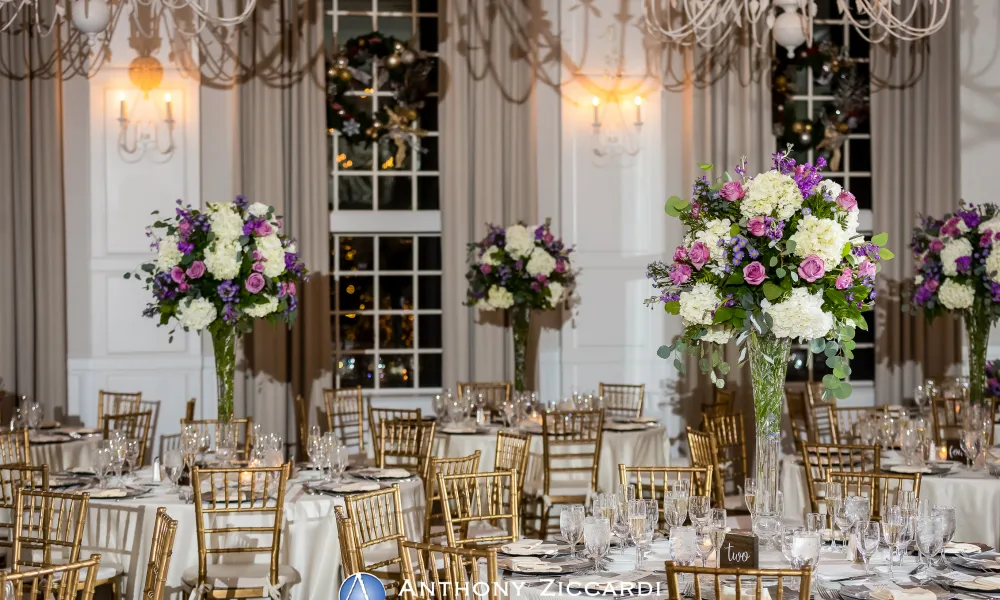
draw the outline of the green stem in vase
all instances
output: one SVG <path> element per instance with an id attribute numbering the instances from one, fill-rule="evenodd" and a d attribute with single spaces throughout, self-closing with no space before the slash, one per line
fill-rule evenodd
<path id="1" fill-rule="evenodd" d="M 213 346 L 218 392 L 218 419 L 223 422 L 229 421 L 233 415 L 236 351 L 236 327 L 228 324 L 223 323 L 210 327 L 210 332 Z"/>
<path id="2" fill-rule="evenodd" d="M 791 340 L 784 338 L 779 339 L 769 334 L 761 335 L 752 331 L 747 340 L 747 353 L 750 366 L 755 411 L 756 459 L 755 465 L 756 485 L 755 512 L 767 518 L 780 510 L 778 501 L 781 415 L 789 352 Z"/>
<path id="3" fill-rule="evenodd" d="M 986 377 L 986 362 L 987 348 L 990 331 L 993 321 L 992 306 L 974 306 L 972 311 L 966 313 L 964 319 L 969 345 L 969 400 L 974 405 L 979 405 L 983 402 Z"/>
<path id="4" fill-rule="evenodd" d="M 514 306 L 507 310 L 513 335 L 514 353 L 514 386 L 516 391 L 521 392 L 526 391 L 525 377 L 527 349 L 530 332 L 530 324 L 531 308 L 522 306 Z"/>

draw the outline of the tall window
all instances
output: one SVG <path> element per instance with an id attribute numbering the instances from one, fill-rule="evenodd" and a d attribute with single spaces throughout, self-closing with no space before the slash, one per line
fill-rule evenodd
<path id="1" fill-rule="evenodd" d="M 839 162 L 835 169 L 828 167 L 825 176 L 841 185 L 855 195 L 861 210 L 859 232 L 870 237 L 872 220 L 872 187 L 870 126 L 867 117 L 858 120 L 840 149 Z M 848 56 L 856 66 L 856 72 L 866 97 L 870 88 L 870 44 L 856 33 L 853 27 L 844 21 L 837 12 L 836 3 L 831 0 L 818 0 L 817 5 L 818 12 L 814 21 L 814 47 L 827 42 Z M 795 69 L 794 78 L 791 82 L 795 121 L 805 122 L 817 120 L 834 102 L 835 81 L 824 77 L 809 67 Z M 868 327 L 867 331 L 856 329 L 857 347 L 849 364 L 852 370 L 849 380 L 855 388 L 872 387 L 875 375 L 874 367 L 875 311 L 864 313 Z M 788 376 L 789 381 L 821 381 L 824 375 L 833 372 L 826 365 L 824 355 L 814 355 L 805 347 L 793 347 Z M 828 149 L 810 148 L 806 150 L 794 150 L 792 156 L 799 162 L 813 162 L 822 155 L 829 163 L 834 154 Z M 783 141 L 777 150 L 785 150 Z M 783 54 L 785 50 L 778 47 L 777 52 Z M 811 135 L 821 134 L 813 129 Z"/>
<path id="2" fill-rule="evenodd" d="M 407 142 L 404 153 L 390 140 L 374 144 L 348 144 L 333 129 L 329 130 L 329 193 L 331 213 L 331 271 L 334 276 L 330 303 L 334 370 L 338 387 L 360 385 L 367 389 L 407 392 L 441 389 L 441 267 L 438 153 L 438 100 L 435 93 L 419 113 L 418 126 L 428 133 L 415 146 Z M 438 48 L 438 0 L 326 0 L 326 39 L 330 55 L 347 40 L 374 31 L 403 40 L 415 48 L 435 55 Z M 371 113 L 394 102 L 391 92 L 366 87 L 350 94 Z M 372 81 L 379 81 L 376 67 Z"/>

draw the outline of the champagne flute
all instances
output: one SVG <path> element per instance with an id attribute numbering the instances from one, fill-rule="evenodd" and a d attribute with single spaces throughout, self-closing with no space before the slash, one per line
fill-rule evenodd
<path id="1" fill-rule="evenodd" d="M 691 522 L 696 528 L 701 529 L 707 525 L 711 517 L 710 510 L 710 500 L 709 496 L 703 495 L 691 496 L 688 499 L 688 512 Z"/>
<path id="2" fill-rule="evenodd" d="M 865 574 L 870 576 L 870 560 L 872 556 L 877 550 L 880 544 L 881 538 L 880 524 L 877 522 L 866 521 L 856 524 L 855 541 L 857 545 L 858 551 L 861 555 L 865 566 Z"/>
<path id="3" fill-rule="evenodd" d="M 721 563 L 721 559 L 720 555 L 727 531 L 727 510 L 718 508 L 712 509 L 709 527 L 713 540 L 713 546 L 717 554 L 717 559 L 716 566 L 719 567 Z"/>
<path id="4" fill-rule="evenodd" d="M 745 502 L 752 520 L 756 517 L 755 503 L 756 497 L 756 480 L 753 478 L 746 478 L 745 481 L 744 492 Z"/>

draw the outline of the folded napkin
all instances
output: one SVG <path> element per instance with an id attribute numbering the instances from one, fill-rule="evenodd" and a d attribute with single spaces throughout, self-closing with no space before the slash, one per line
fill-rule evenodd
<path id="1" fill-rule="evenodd" d="M 548 573 L 549 572 L 557 572 L 561 570 L 559 566 L 554 564 L 545 562 L 535 557 L 527 557 L 525 558 L 519 558 L 511 559 L 510 563 L 512 570 L 523 573 L 538 572 Z"/>
<path id="2" fill-rule="evenodd" d="M 403 478 L 408 477 L 412 474 L 404 468 L 381 468 L 372 467 L 370 468 L 363 469 L 357 473 L 367 476 L 379 478 Z"/>
<path id="3" fill-rule="evenodd" d="M 112 488 L 106 489 L 92 488 L 90 489 L 86 489 L 78 490 L 78 492 L 85 492 L 89 493 L 91 499 L 102 499 L 125 498 L 128 493 L 124 490 Z"/>
<path id="4" fill-rule="evenodd" d="M 526 539 L 501 546 L 501 551 L 506 554 L 513 555 L 537 555 L 554 554 L 558 552 L 559 546 L 555 544 L 547 544 L 541 540 Z"/>
<path id="5" fill-rule="evenodd" d="M 736 587 L 723 585 L 721 591 L 719 600 L 736 600 Z M 740 598 L 748 600 L 756 597 L 756 586 L 750 587 L 742 587 Z M 771 597 L 767 588 L 762 588 L 761 598 L 757 600 L 771 600 Z"/>
<path id="6" fill-rule="evenodd" d="M 69 441 L 69 438 L 65 435 L 57 434 L 35 433 L 29 436 L 29 441 L 32 443 L 40 443 L 63 442 Z"/>
<path id="7" fill-rule="evenodd" d="M 615 431 L 626 431 L 643 430 L 648 428 L 647 424 L 635 422 L 629 423 L 616 423 L 612 422 L 604 425 L 604 429 Z"/>
<path id="8" fill-rule="evenodd" d="M 473 434 L 478 431 L 477 427 L 472 425 L 454 425 L 450 426 L 446 426 L 442 427 L 439 431 L 443 433 L 456 434 Z"/>
<path id="9" fill-rule="evenodd" d="M 320 489 L 338 493 L 351 493 L 372 491 L 376 491 L 380 489 L 379 483 L 368 481 L 356 481 L 345 483 L 332 483 L 320 486 Z"/>
<path id="10" fill-rule="evenodd" d="M 979 577 L 972 581 L 961 582 L 960 586 L 964 588 L 986 590 L 995 590 L 1000 589 L 1000 577 L 994 576 L 988 577 Z"/>
<path id="11" fill-rule="evenodd" d="M 981 548 L 976 544 L 956 542 L 950 542 L 945 545 L 943 550 L 945 554 L 956 554 L 980 552 Z"/>
<path id="12" fill-rule="evenodd" d="M 897 589 L 887 589 L 883 588 L 872 591 L 869 595 L 870 600 L 936 600 L 937 597 L 935 593 L 924 588 L 916 587 L 917 588 Z"/>
<path id="13" fill-rule="evenodd" d="M 54 429 L 60 427 L 61 423 L 58 421 L 54 421 L 50 420 L 48 421 L 42 421 L 39 425 L 39 429 Z"/>
<path id="14" fill-rule="evenodd" d="M 892 472 L 905 474 L 926 473 L 931 473 L 932 469 L 926 466 L 906 465 L 894 465 L 888 468 Z"/>
<path id="15" fill-rule="evenodd" d="M 85 467 L 73 467 L 66 470 L 69 473 L 80 475 L 95 475 L 96 473 L 93 468 Z"/>

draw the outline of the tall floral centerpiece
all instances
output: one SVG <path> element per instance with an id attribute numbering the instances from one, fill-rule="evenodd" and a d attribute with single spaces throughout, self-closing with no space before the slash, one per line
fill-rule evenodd
<path id="1" fill-rule="evenodd" d="M 212 338 L 218 387 L 218 414 L 220 420 L 227 421 L 232 417 L 237 335 L 251 331 L 255 319 L 266 318 L 273 322 L 294 322 L 297 307 L 296 284 L 307 274 L 293 239 L 279 233 L 282 223 L 272 207 L 261 203 L 250 203 L 242 195 L 233 203 L 210 203 L 204 212 L 178 202 L 173 217 L 161 217 L 146 230 L 157 256 L 154 261 L 142 265 L 140 272 L 124 274 L 126 278 L 139 277 L 155 298 L 145 307 L 144 316 L 158 319 L 158 326 L 170 325 L 173 317 L 185 331 L 208 331 Z"/>
<path id="2" fill-rule="evenodd" d="M 532 310 L 552 310 L 563 304 L 573 290 L 575 279 L 569 256 L 572 250 L 552 234 L 549 219 L 544 225 L 530 226 L 520 223 L 504 228 L 488 224 L 488 234 L 482 241 L 469 244 L 468 251 L 469 269 L 466 276 L 469 283 L 466 304 L 485 310 L 505 310 L 513 333 L 515 374 L 514 381 L 516 391 L 525 391 L 525 365 Z"/>
<path id="3" fill-rule="evenodd" d="M 916 272 L 912 289 L 912 306 L 921 308 L 929 321 L 949 311 L 963 317 L 969 341 L 970 400 L 975 404 L 982 403 L 986 381 L 986 356 L 988 339 L 991 327 L 1000 317 L 1000 251 L 994 250 L 994 245 L 1000 245 L 1000 210 L 996 204 L 968 205 L 963 203 L 959 210 L 942 218 L 924 217 L 920 226 L 915 228 L 911 242 Z"/>
<path id="4" fill-rule="evenodd" d="M 822 179 L 820 172 L 826 162 L 798 165 L 787 154 L 774 154 L 772 170 L 753 176 L 747 173 L 745 159 L 735 170 L 735 178 L 728 173 L 713 182 L 706 175 L 695 181 L 692 200 L 670 197 L 665 212 L 680 219 L 687 231 L 683 243 L 674 251 L 672 264 L 657 262 L 649 265 L 648 273 L 659 293 L 646 304 L 662 304 L 668 313 L 682 316 L 684 332 L 674 344 L 659 348 L 661 358 L 686 352 L 698 355 L 701 370 L 709 374 L 713 383 L 721 388 L 731 365 L 725 361 L 722 346 L 734 338 L 739 349 L 739 363 L 749 360 L 753 390 L 757 444 L 755 512 L 762 530 L 775 524 L 781 408 L 790 346 L 795 339 L 822 356 L 831 373 L 822 378 L 826 394 L 846 399 L 852 392 L 849 376 L 856 327 L 867 328 L 862 312 L 872 307 L 880 261 L 892 258 L 885 233 L 867 241 L 857 233 L 859 208 L 853 195 L 834 182 Z M 674 364 L 681 373 L 686 369 L 681 356 L 675 356 Z M 708 173 L 714 166 L 702 165 Z"/>

